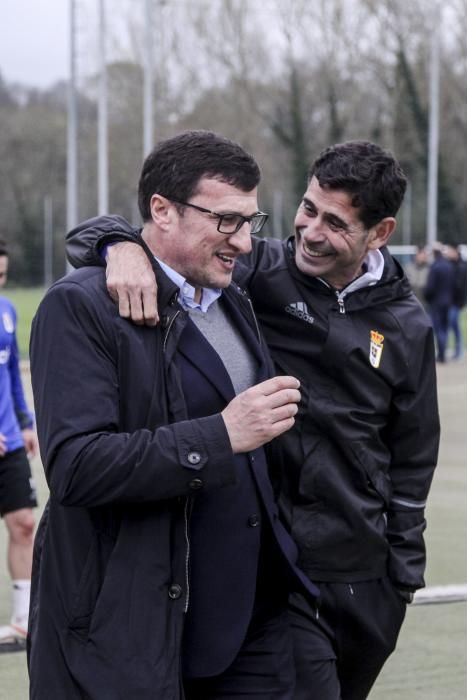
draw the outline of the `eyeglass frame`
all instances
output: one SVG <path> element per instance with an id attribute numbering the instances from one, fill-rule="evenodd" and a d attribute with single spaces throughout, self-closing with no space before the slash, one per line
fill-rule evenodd
<path id="1" fill-rule="evenodd" d="M 250 223 L 253 229 L 252 221 L 256 218 L 263 218 L 261 226 L 252 233 L 259 233 L 263 228 L 266 223 L 269 216 L 266 212 L 258 211 L 248 217 L 236 212 L 226 212 L 224 215 L 219 213 L 197 205 L 172 198 L 170 198 L 170 201 L 181 205 L 190 207 L 203 213 L 207 213 L 217 218 L 218 219 L 217 228 L 218 232 L 224 235 L 234 235 L 241 229 L 245 222 Z M 220 229 L 224 217 L 236 216 L 241 218 L 241 222 L 237 226 L 234 231 L 227 232 Z"/>

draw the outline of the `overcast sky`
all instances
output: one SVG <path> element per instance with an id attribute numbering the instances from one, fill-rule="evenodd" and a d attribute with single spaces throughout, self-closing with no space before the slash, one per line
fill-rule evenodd
<path id="1" fill-rule="evenodd" d="M 69 70 L 68 66 L 69 0 L 0 0 L 0 72 L 7 82 L 17 82 L 32 86 L 47 87 L 60 79 L 67 78 Z"/>
<path id="2" fill-rule="evenodd" d="M 0 0 L 0 72 L 7 83 L 18 82 L 28 86 L 49 87 L 59 80 L 69 78 L 69 70 L 70 0 Z M 77 11 L 78 70 L 82 73 L 96 66 L 98 11 L 99 6 L 97 0 L 75 0 Z M 113 18 L 115 24 L 115 10 L 121 6 L 120 0 L 106 0 L 108 22 Z"/>

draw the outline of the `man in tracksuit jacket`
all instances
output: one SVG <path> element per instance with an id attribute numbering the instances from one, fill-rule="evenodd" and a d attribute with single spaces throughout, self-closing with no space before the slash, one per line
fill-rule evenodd
<path id="1" fill-rule="evenodd" d="M 140 209 L 145 222 L 141 241 L 157 273 L 161 323 L 153 329 L 123 320 L 106 292 L 104 268 L 82 268 L 59 281 L 48 291 L 34 319 L 31 343 L 31 370 L 41 453 L 51 495 L 37 533 L 34 552 L 28 657 L 32 700 L 214 700 L 225 698 L 292 700 L 294 681 L 293 649 L 287 612 L 288 593 L 295 589 L 314 601 L 318 591 L 296 565 L 297 549 L 280 521 L 268 470 L 281 468 L 272 448 L 267 463 L 263 445 L 293 425 L 300 395 L 295 377 L 272 377 L 272 363 L 258 329 L 248 297 L 230 282 L 236 257 L 251 250 L 250 231 L 259 231 L 267 216 L 257 209 L 258 164 L 238 145 L 209 132 L 186 132 L 158 144 L 144 163 L 139 189 Z"/>
<path id="2" fill-rule="evenodd" d="M 392 155 L 374 144 L 356 141 L 327 148 L 310 167 L 308 186 L 295 217 L 295 235 L 285 241 L 255 240 L 252 253 L 237 266 L 236 278 L 247 285 L 278 372 L 299 377 L 302 397 L 295 426 L 281 438 L 285 449 L 280 501 L 283 515 L 299 548 L 301 568 L 321 587 L 319 612 L 298 594 L 291 597 L 290 612 L 294 635 L 297 682 L 295 700 L 364 700 L 393 648 L 413 592 L 424 585 L 425 553 L 423 534 L 425 527 L 424 509 L 437 459 L 439 432 L 433 335 L 429 319 L 416 299 L 399 264 L 390 256 L 385 246 L 395 228 L 395 216 L 402 201 L 407 181 Z M 117 252 L 144 282 L 145 320 L 152 323 L 156 313 L 151 303 L 146 261 L 136 245 L 112 245 L 113 268 L 107 268 L 113 291 L 118 293 L 121 312 L 129 316 L 128 303 L 131 295 L 133 318 L 142 319 L 141 301 L 130 283 L 134 275 L 123 275 Z M 91 260 L 104 242 L 133 238 L 125 221 L 115 217 L 89 222 L 70 234 L 71 258 Z"/>

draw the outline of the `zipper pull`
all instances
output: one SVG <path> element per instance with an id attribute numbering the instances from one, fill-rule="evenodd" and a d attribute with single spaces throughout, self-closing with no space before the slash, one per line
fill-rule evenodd
<path id="1" fill-rule="evenodd" d="M 340 296 L 338 292 L 336 292 L 337 299 L 339 307 L 339 311 L 341 314 L 345 314 L 346 313 L 345 310 L 344 301 L 343 297 Z"/>

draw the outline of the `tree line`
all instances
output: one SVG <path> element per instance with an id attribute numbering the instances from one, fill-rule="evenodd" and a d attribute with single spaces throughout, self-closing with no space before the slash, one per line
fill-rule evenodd
<path id="1" fill-rule="evenodd" d="M 320 150 L 331 143 L 358 138 L 373 140 L 394 151 L 411 181 L 407 208 L 393 242 L 423 244 L 426 234 L 430 41 L 435 19 L 432 0 L 298 0 L 166 0 L 154 0 L 153 16 L 154 54 L 154 135 L 156 141 L 188 128 L 212 129 L 238 141 L 255 155 L 263 169 L 260 206 L 271 214 L 267 235 L 288 236 L 295 209 L 306 187 L 307 166 Z M 53 204 L 53 277 L 65 274 L 63 239 L 66 227 L 67 85 L 64 81 L 44 91 L 6 82 L 0 74 L 0 199 L 3 225 L 1 236 L 10 243 L 13 281 L 32 286 L 43 282 L 44 205 L 46 198 Z M 467 168 L 467 44 L 467 0 L 451 0 L 443 5 L 441 32 L 440 149 L 438 191 L 438 237 L 445 242 L 467 242 L 463 225 L 467 212 L 464 181 Z M 142 121 L 143 88 L 142 23 L 129 0 L 119 0 L 126 32 L 113 42 L 114 50 L 108 69 L 109 167 L 109 209 L 137 223 L 136 186 L 142 159 L 143 126 Z M 97 74 L 80 80 L 78 96 L 79 219 L 84 219 L 97 213 Z"/>

